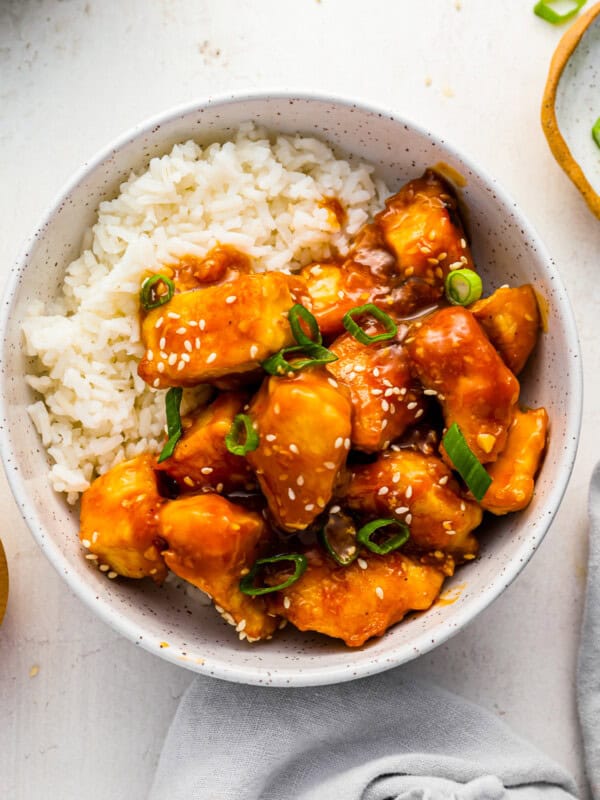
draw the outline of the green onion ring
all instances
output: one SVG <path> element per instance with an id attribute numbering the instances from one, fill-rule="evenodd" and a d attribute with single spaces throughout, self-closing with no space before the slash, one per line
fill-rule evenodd
<path id="1" fill-rule="evenodd" d="M 594 124 L 591 131 L 594 141 L 600 149 L 600 116 Z"/>
<path id="2" fill-rule="evenodd" d="M 535 5 L 533 10 L 536 15 L 548 22 L 555 25 L 564 23 L 574 17 L 585 4 L 588 0 L 570 0 L 574 4 L 573 8 L 562 13 L 558 12 L 552 8 L 553 3 L 552 0 L 541 0 Z"/>
<path id="3" fill-rule="evenodd" d="M 317 345 L 322 345 L 322 336 L 316 319 L 313 315 L 307 308 L 300 304 L 295 304 L 290 310 L 288 317 L 293 334 L 298 344 L 308 348 Z M 310 336 L 306 334 L 302 328 L 301 322 L 304 322 L 308 327 L 310 331 Z"/>
<path id="4" fill-rule="evenodd" d="M 369 303 L 362 306 L 356 307 L 347 312 L 344 316 L 342 321 L 343 325 L 350 334 L 362 344 L 367 344 L 393 339 L 397 333 L 397 327 L 389 315 L 372 303 Z M 354 319 L 354 316 L 359 316 L 364 314 L 368 314 L 372 316 L 383 325 L 385 332 L 374 336 L 368 335 L 358 324 Z"/>
<path id="5" fill-rule="evenodd" d="M 266 372 L 272 375 L 283 375 L 289 372 L 294 372 L 299 371 L 308 366 L 316 366 L 332 362 L 338 360 L 338 357 L 325 347 L 313 344 L 309 348 L 301 345 L 285 348 L 266 359 L 261 365 Z M 304 353 L 310 357 L 290 362 L 286 359 L 287 354 L 295 352 Z"/>
<path id="6" fill-rule="evenodd" d="M 267 558 L 258 559 L 247 574 L 242 578 L 239 584 L 240 591 L 245 594 L 251 596 L 258 596 L 267 594 L 285 589 L 297 581 L 306 570 L 308 563 L 306 557 L 300 554 L 292 553 L 278 555 Z M 253 583 L 256 576 L 262 566 L 269 564 L 281 562 L 282 561 L 288 561 L 293 562 L 295 566 L 293 574 L 287 579 L 281 583 L 275 586 L 271 586 L 255 587 Z"/>
<path id="7" fill-rule="evenodd" d="M 170 457 L 174 451 L 176 445 L 183 433 L 180 414 L 180 407 L 183 390 L 179 387 L 173 387 L 168 390 L 165 400 L 167 425 L 168 440 L 161 452 L 158 459 L 158 464 Z"/>
<path id="8" fill-rule="evenodd" d="M 397 549 L 406 543 L 410 537 L 410 531 L 406 524 L 395 519 L 376 519 L 363 526 L 357 533 L 357 540 L 368 549 L 377 554 L 384 555 Z M 378 530 L 384 527 L 392 525 L 396 526 L 400 528 L 400 533 L 390 537 L 387 541 L 380 545 L 377 544 L 371 540 L 371 536 Z"/>
<path id="9" fill-rule="evenodd" d="M 253 425 L 251 418 L 245 414 L 237 414 L 234 419 L 231 427 L 225 438 L 225 443 L 228 451 L 234 455 L 243 456 L 257 448 L 259 444 L 259 436 Z M 239 437 L 242 427 L 245 429 L 245 442 L 240 444 Z"/>
<path id="10" fill-rule="evenodd" d="M 448 456 L 456 469 L 477 501 L 480 503 L 493 480 L 469 447 L 459 425 L 453 422 L 443 438 L 442 443 Z"/>
<path id="11" fill-rule="evenodd" d="M 175 289 L 173 281 L 163 274 L 158 273 L 145 280 L 142 284 L 140 294 L 140 301 L 143 308 L 147 311 L 161 306 L 170 301 L 173 296 Z M 162 294 L 158 294 L 156 285 L 161 283 L 166 286 L 167 292 Z"/>
<path id="12" fill-rule="evenodd" d="M 328 522 L 319 533 L 319 537 L 323 546 L 336 563 L 341 566 L 347 566 L 352 563 L 358 556 L 359 549 L 357 545 L 357 536 L 353 524 L 351 527 L 347 527 L 342 531 L 336 531 L 334 525 L 330 531 Z"/>
<path id="13" fill-rule="evenodd" d="M 448 301 L 453 305 L 467 306 L 478 300 L 482 294 L 482 282 L 480 276 L 472 270 L 468 269 L 458 269 L 451 272 L 446 276 L 445 285 L 445 291 Z"/>

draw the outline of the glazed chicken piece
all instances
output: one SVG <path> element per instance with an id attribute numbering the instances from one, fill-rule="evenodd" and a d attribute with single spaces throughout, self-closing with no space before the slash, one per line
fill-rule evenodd
<path id="1" fill-rule="evenodd" d="M 436 456 L 428 456 L 412 450 L 401 450 L 384 454 L 371 464 L 355 466 L 343 503 L 349 508 L 371 518 L 396 518 L 410 528 L 410 539 L 406 546 L 423 551 L 441 550 L 452 555 L 456 561 L 464 560 L 466 555 L 471 558 L 478 552 L 478 541 L 471 533 L 481 522 L 482 512 L 477 504 L 460 496 L 460 489 L 449 468 Z"/>
<path id="2" fill-rule="evenodd" d="M 296 373 L 291 377 L 271 377 L 266 379 L 250 406 L 249 415 L 256 424 L 259 435 L 259 447 L 246 456 L 255 471 L 275 522 L 281 528 L 288 531 L 303 530 L 320 514 L 330 500 L 340 469 L 344 466 L 350 445 L 352 406 L 347 392 L 322 368 L 308 368 Z"/>
<path id="3" fill-rule="evenodd" d="M 176 292 L 182 292 L 205 287 L 209 284 L 234 281 L 242 274 L 249 274 L 252 270 L 252 261 L 247 255 L 228 245 L 218 245 L 210 250 L 203 258 L 193 255 L 186 255 L 179 259 L 176 263 L 162 266 L 158 271 L 173 281 Z"/>
<path id="4" fill-rule="evenodd" d="M 406 429 L 423 415 L 425 405 L 421 389 L 411 376 L 409 359 L 403 346 L 395 340 L 364 345 L 348 333 L 338 338 L 329 348 L 339 358 L 327 367 L 337 380 L 349 388 L 353 409 L 351 440 L 354 447 L 367 452 L 375 452 L 386 448 L 389 443 L 399 437 Z"/>
<path id="5" fill-rule="evenodd" d="M 474 303 L 470 309 L 505 363 L 516 376 L 523 368 L 537 341 L 541 325 L 540 315 L 536 296 L 532 286 L 527 284 L 516 288 L 503 287 L 497 290 L 491 295 Z"/>
<path id="6" fill-rule="evenodd" d="M 146 351 L 138 366 L 139 376 L 155 388 L 174 386 L 192 386 L 224 376 L 247 373 L 257 369 L 262 361 L 282 348 L 295 343 L 286 314 L 295 303 L 309 304 L 304 282 L 294 276 L 272 272 L 260 274 L 241 275 L 234 282 L 215 285 L 199 290 L 176 293 L 169 302 L 147 313 L 142 324 L 142 338 Z"/>
<path id="7" fill-rule="evenodd" d="M 250 490 L 256 486 L 254 474 L 245 458 L 231 454 L 225 444 L 225 437 L 230 430 L 236 415 L 241 413 L 248 396 L 242 393 L 222 393 L 210 405 L 197 411 L 182 419 L 183 435 L 177 444 L 172 456 L 159 464 L 157 469 L 165 472 L 177 482 L 181 491 L 196 490 L 211 487 L 219 491 Z"/>
<path id="8" fill-rule="evenodd" d="M 316 631 L 343 640 L 348 647 L 359 647 L 371 637 L 380 636 L 392 625 L 401 620 L 410 610 L 425 610 L 433 604 L 441 588 L 445 574 L 434 566 L 423 564 L 398 552 L 393 552 L 385 556 L 369 554 L 360 560 L 368 566 L 364 570 L 357 561 L 345 567 L 339 566 L 321 550 L 315 548 L 304 552 L 309 565 L 300 579 L 283 591 L 268 596 L 268 604 L 271 611 L 287 619 L 300 630 Z"/>
<path id="9" fill-rule="evenodd" d="M 405 279 L 420 280 L 433 288 L 435 299 L 443 295 L 445 278 L 450 271 L 459 268 L 475 269 L 459 215 L 457 201 L 452 187 L 441 177 L 429 168 L 420 178 L 410 181 L 395 195 L 386 200 L 386 209 L 375 216 L 375 224 L 381 228 L 385 242 L 395 255 L 399 274 Z"/>
<path id="10" fill-rule="evenodd" d="M 163 581 L 167 572 L 161 552 L 162 543 L 159 536 L 158 511 L 164 501 L 158 494 L 155 472 L 156 459 L 148 453 L 119 464 L 95 480 L 83 494 L 81 499 L 80 540 L 90 553 L 95 555 L 102 571 L 112 570 L 120 575 L 131 578 L 152 577 L 158 584 Z"/>
<path id="11" fill-rule="evenodd" d="M 530 503 L 534 490 L 534 479 L 540 465 L 545 448 L 548 424 L 548 415 L 544 408 L 526 411 L 516 410 L 514 419 L 509 431 L 506 446 L 497 460 L 486 469 L 493 480 L 481 502 L 481 506 L 495 515 L 499 515 L 521 510 Z"/>
<path id="12" fill-rule="evenodd" d="M 405 341 L 417 376 L 427 391 L 435 391 L 442 406 L 446 427 L 457 423 L 471 450 L 482 463 L 493 462 L 504 448 L 508 430 L 513 418 L 515 405 L 519 394 L 519 382 L 504 363 L 471 312 L 459 306 L 442 308 L 422 322 L 415 323 Z"/>
<path id="13" fill-rule="evenodd" d="M 217 609 L 228 622 L 237 626 L 240 637 L 252 640 L 269 637 L 277 626 L 277 620 L 266 613 L 264 601 L 259 597 L 250 597 L 239 590 L 239 582 L 269 545 L 269 533 L 261 516 L 232 503 L 218 495 L 209 493 L 185 497 L 165 504 L 159 514 L 161 535 L 169 545 L 163 553 L 165 563 L 175 574 L 199 588 L 212 598 Z"/>

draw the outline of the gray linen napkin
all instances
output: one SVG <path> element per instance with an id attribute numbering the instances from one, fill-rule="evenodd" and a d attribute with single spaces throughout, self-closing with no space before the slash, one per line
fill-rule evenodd
<path id="1" fill-rule="evenodd" d="M 600 462 L 595 468 L 590 485 L 589 504 L 590 525 L 587 592 L 578 668 L 577 702 L 585 748 L 587 774 L 592 794 L 596 798 L 600 798 Z"/>
<path id="2" fill-rule="evenodd" d="M 197 678 L 184 695 L 164 745 L 150 800 L 372 800 L 453 798 L 463 800 L 511 798 L 565 800 L 576 795 L 573 781 L 565 771 L 512 732 L 494 716 L 479 707 L 434 686 L 404 678 L 401 668 L 384 674 L 341 685 L 302 689 L 278 689 L 235 685 L 207 678 Z"/>

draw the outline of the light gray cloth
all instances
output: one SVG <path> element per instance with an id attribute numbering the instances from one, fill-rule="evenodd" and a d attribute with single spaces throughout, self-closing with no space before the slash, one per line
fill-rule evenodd
<path id="1" fill-rule="evenodd" d="M 563 769 L 514 734 L 492 714 L 437 687 L 405 679 L 401 669 L 342 685 L 302 689 L 272 689 L 235 685 L 207 678 L 195 679 L 182 700 L 165 743 L 150 800 L 347 800 L 447 800 L 532 800 L 538 798 L 569 800 L 576 794 L 573 781 Z"/>
<path id="2" fill-rule="evenodd" d="M 589 512 L 590 524 L 587 592 L 579 660 L 577 695 L 578 708 L 585 748 L 587 774 L 593 796 L 600 799 L 600 464 L 598 464 L 592 476 L 589 498 Z"/>
<path id="3" fill-rule="evenodd" d="M 519 737 L 487 711 L 437 687 L 405 678 L 402 668 L 348 684 L 306 689 L 271 689 L 236 685 L 198 677 L 184 695 L 165 742 L 149 800 L 405 800 L 567 800 L 575 796 L 574 781 L 562 768 Z M 587 597 L 578 672 L 578 704 L 586 752 L 588 775 L 593 795 L 600 800 L 600 465 L 596 467 L 590 487 L 590 547 Z"/>

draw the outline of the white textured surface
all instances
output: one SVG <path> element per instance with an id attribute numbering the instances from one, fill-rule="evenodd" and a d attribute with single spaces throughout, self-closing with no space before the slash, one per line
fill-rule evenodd
<path id="1" fill-rule="evenodd" d="M 444 135 L 498 177 L 527 213 L 555 257 L 569 291 L 579 325 L 586 372 L 586 394 L 582 442 L 573 478 L 560 513 L 540 550 L 517 582 L 464 632 L 405 669 L 432 678 L 495 711 L 516 730 L 574 772 L 584 791 L 580 744 L 575 719 L 573 681 L 585 571 L 586 491 L 599 440 L 600 349 L 596 341 L 600 291 L 596 276 L 600 226 L 550 155 L 539 124 L 539 105 L 548 63 L 561 31 L 538 20 L 521 0 L 507 0 L 502 6 L 470 0 L 422 0 L 418 3 L 360 2 L 353 0 L 150 0 L 4 0 L 0 4 L 1 123 L 0 263 L 5 270 L 43 209 L 76 167 L 122 130 L 161 109 L 211 93 L 272 86 L 355 95 L 392 108 Z M 111 632 L 76 600 L 37 549 L 2 482 L 3 537 L 12 580 L 8 612 L 0 632 L 0 766 L 4 796 L 16 800 L 145 797 L 163 737 L 178 698 L 192 676 L 141 651 Z"/>

